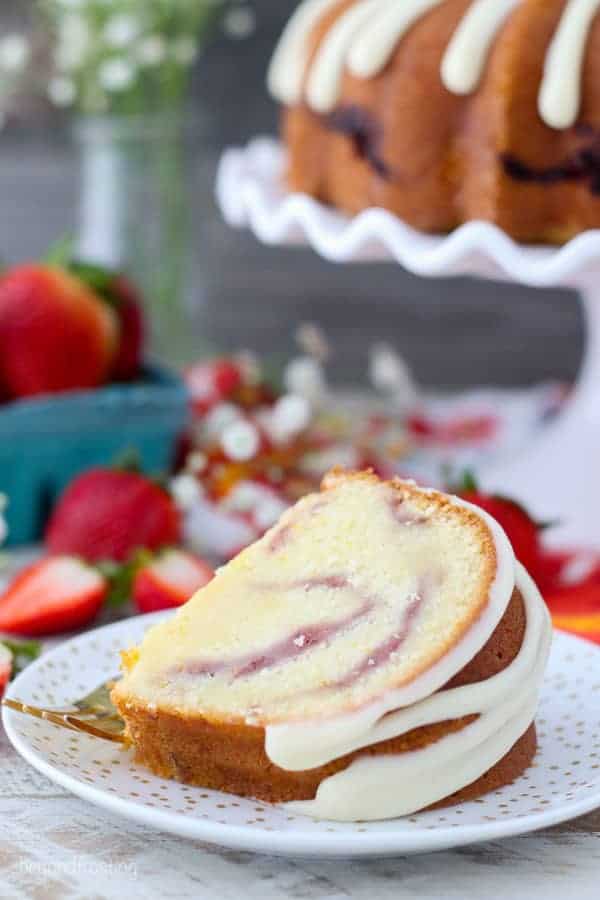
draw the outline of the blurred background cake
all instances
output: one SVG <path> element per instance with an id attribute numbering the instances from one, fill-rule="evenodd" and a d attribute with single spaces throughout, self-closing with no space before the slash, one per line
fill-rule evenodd
<path id="1" fill-rule="evenodd" d="M 287 107 L 283 129 L 289 155 L 288 185 L 353 214 L 372 206 L 387 208 L 417 228 L 441 233 L 474 218 L 493 222 L 520 241 L 562 243 L 583 230 L 600 226 L 600 2 L 591 0 L 305 0 L 291 18 L 274 57 L 269 78 L 272 94 Z"/>

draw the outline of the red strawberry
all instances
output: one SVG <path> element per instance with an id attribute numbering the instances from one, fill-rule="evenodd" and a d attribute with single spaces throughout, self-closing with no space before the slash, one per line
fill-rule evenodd
<path id="1" fill-rule="evenodd" d="M 461 493 L 462 498 L 478 506 L 490 514 L 499 523 L 506 533 L 513 547 L 515 554 L 519 560 L 535 580 L 540 570 L 542 550 L 540 539 L 540 527 L 517 502 L 503 497 L 487 495 L 476 490 L 472 490 Z"/>
<path id="2" fill-rule="evenodd" d="M 234 361 L 224 358 L 218 358 L 207 362 L 201 362 L 194 365 L 187 370 L 184 377 L 191 397 L 194 410 L 198 415 L 203 415 L 214 406 L 228 398 L 231 394 L 241 386 L 243 381 L 241 368 Z"/>
<path id="3" fill-rule="evenodd" d="M 120 341 L 112 371 L 113 376 L 116 380 L 123 381 L 133 380 L 139 373 L 141 367 L 144 341 L 144 323 L 141 300 L 135 287 L 128 279 L 121 275 L 117 275 L 111 282 L 109 290 L 116 303 L 116 310 L 120 325 Z"/>
<path id="4" fill-rule="evenodd" d="M 46 530 L 45 543 L 48 551 L 54 554 L 64 553 L 78 555 L 91 562 L 106 560 L 125 561 L 139 548 L 154 550 L 177 543 L 180 535 L 180 515 L 174 502 L 168 492 L 140 473 L 101 468 L 88 471 L 74 480 L 65 491 L 54 510 Z"/>
<path id="5" fill-rule="evenodd" d="M 115 354 L 118 337 L 118 326 L 114 312 L 79 279 L 58 268 L 31 264 L 12 269 L 0 279 L 0 379 L 11 396 L 19 397 L 96 387 L 106 380 Z"/>
<path id="6" fill-rule="evenodd" d="M 133 599 L 140 612 L 145 613 L 180 606 L 189 600 L 195 592 L 211 580 L 214 573 L 207 563 L 187 552 L 171 548 L 138 570 L 133 583 Z"/>
<path id="7" fill-rule="evenodd" d="M 46 635 L 70 630 L 84 626 L 96 616 L 107 594 L 108 582 L 96 571 L 78 559 L 66 555 L 44 559 L 24 569 L 9 586 L 0 597 L 0 631 L 17 634 Z"/>
<path id="8" fill-rule="evenodd" d="M 11 652 L 4 644 L 0 643 L 0 696 L 1 696 L 11 676 L 12 670 L 13 657 Z"/>

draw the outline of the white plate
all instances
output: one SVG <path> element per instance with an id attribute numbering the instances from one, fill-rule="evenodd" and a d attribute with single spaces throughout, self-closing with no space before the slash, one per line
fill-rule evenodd
<path id="1" fill-rule="evenodd" d="M 587 812 L 600 805 L 600 649 L 577 638 L 556 633 L 538 720 L 540 748 L 532 767 L 512 785 L 473 802 L 392 821 L 349 824 L 319 821 L 288 813 L 284 806 L 272 805 L 159 779 L 133 763 L 131 753 L 115 745 L 4 709 L 3 719 L 7 734 L 18 752 L 44 775 L 82 798 L 120 815 L 167 832 L 238 849 L 293 856 L 346 857 L 382 856 L 428 851 L 519 834 L 546 827 Z M 63 644 L 30 666 L 10 687 L 10 696 L 43 706 L 62 705 L 83 695 L 118 671 L 118 650 L 140 640 L 145 630 L 165 614 L 133 618 L 85 634 Z"/>

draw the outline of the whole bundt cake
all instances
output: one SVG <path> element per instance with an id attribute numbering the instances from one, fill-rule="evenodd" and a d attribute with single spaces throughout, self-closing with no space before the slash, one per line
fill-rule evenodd
<path id="1" fill-rule="evenodd" d="M 159 774 L 197 785 L 291 805 L 295 811 L 343 820 L 391 818 L 433 805 L 472 798 L 514 780 L 529 764 L 537 747 L 534 720 L 551 634 L 548 612 L 533 582 L 516 561 L 510 544 L 498 524 L 480 510 L 457 499 L 398 480 L 383 482 L 372 474 L 335 471 L 326 478 L 322 492 L 301 499 L 262 539 L 241 553 L 171 619 L 150 629 L 140 647 L 124 653 L 125 675 L 112 692 L 138 760 Z"/>
<path id="2" fill-rule="evenodd" d="M 600 226 L 600 0 L 305 0 L 291 17 L 270 66 L 269 83 L 272 94 L 285 106 L 284 135 L 289 153 L 288 182 L 291 190 L 302 191 L 352 214 L 369 207 L 385 207 L 419 230 L 445 233 L 463 222 L 478 219 L 493 222 L 520 241 L 563 243 L 581 231 Z"/>

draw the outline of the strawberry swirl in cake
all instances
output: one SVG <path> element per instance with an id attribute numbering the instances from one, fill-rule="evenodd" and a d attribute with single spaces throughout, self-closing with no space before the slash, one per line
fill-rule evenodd
<path id="1" fill-rule="evenodd" d="M 489 515 L 461 500 L 396 479 L 385 483 L 372 474 L 334 471 L 325 479 L 321 493 L 303 498 L 263 538 L 240 554 L 171 619 L 151 629 L 140 646 L 124 653 L 125 675 L 112 692 L 138 760 L 159 774 L 193 784 L 286 804 L 295 811 L 321 818 L 344 820 L 391 818 L 438 804 L 468 799 L 511 781 L 529 765 L 536 748 L 534 719 L 551 637 L 550 619 L 538 590 L 516 559 L 503 530 Z"/>

